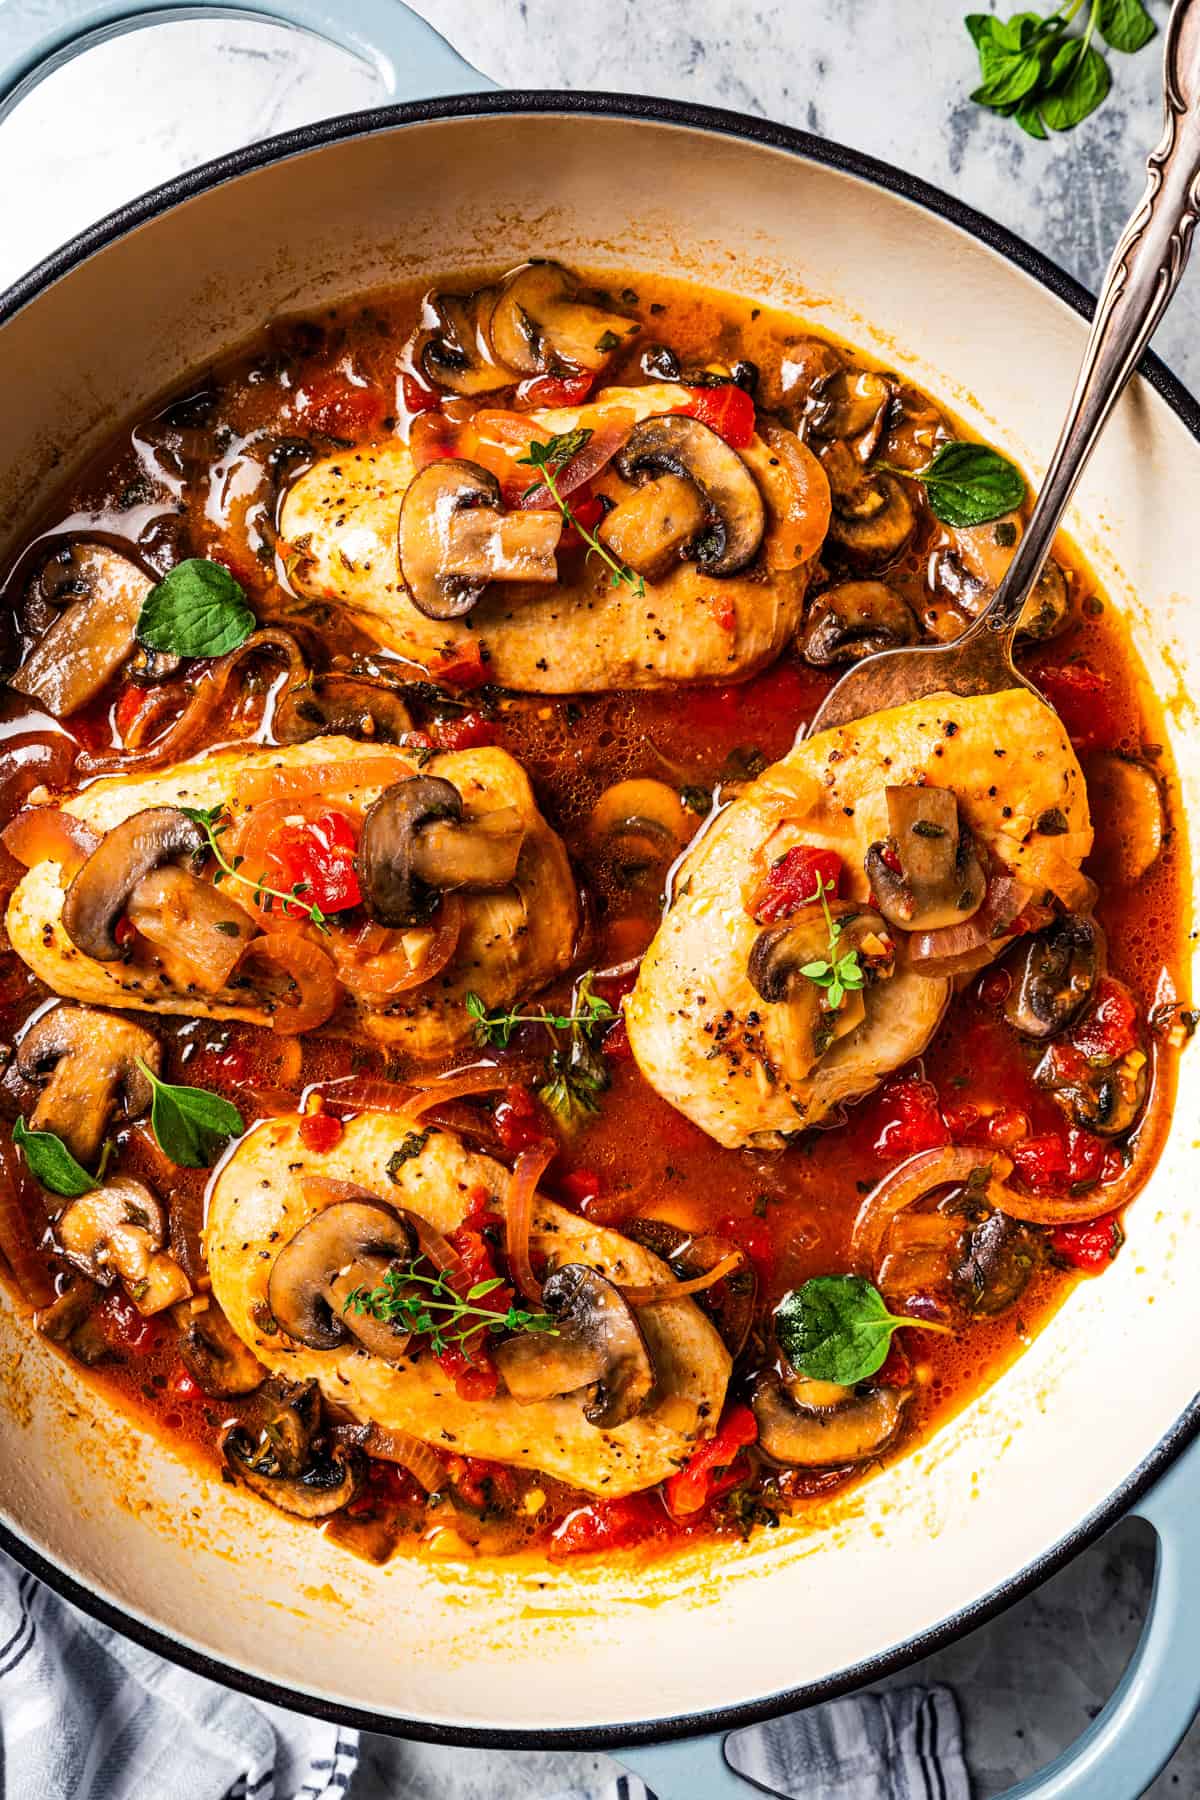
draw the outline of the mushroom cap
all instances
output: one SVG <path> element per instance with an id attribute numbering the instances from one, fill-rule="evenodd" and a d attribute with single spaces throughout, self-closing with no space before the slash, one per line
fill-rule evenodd
<path id="1" fill-rule="evenodd" d="M 987 883 L 970 831 L 960 819 L 956 797 L 948 788 L 916 784 L 885 788 L 890 838 L 869 845 L 864 866 L 879 910 L 890 923 L 908 931 L 930 931 L 962 923 L 978 911 L 986 895 Z"/>
<path id="2" fill-rule="evenodd" d="M 436 891 L 416 873 L 414 852 L 417 835 L 424 826 L 441 820 L 460 823 L 464 806 L 458 789 L 441 777 L 418 775 L 404 778 L 385 789 L 366 812 L 354 864 L 368 915 L 382 925 L 402 929 L 424 922 L 436 903 Z"/>
<path id="3" fill-rule="evenodd" d="M 401 694 L 393 685 L 374 677 L 333 671 L 311 676 L 303 684 L 289 685 L 276 706 L 272 729 L 277 741 L 287 744 L 301 743 L 326 734 L 339 734 L 381 742 L 395 742 L 412 729 L 412 718 Z"/>
<path id="4" fill-rule="evenodd" d="M 419 359 L 423 375 L 436 386 L 459 395 L 474 396 L 508 386 L 512 380 L 511 371 L 493 362 L 485 331 L 497 296 L 495 287 L 484 287 L 469 295 L 435 293 L 426 301 L 437 322 L 421 347 Z"/>
<path id="5" fill-rule="evenodd" d="M 114 926 L 125 910 L 131 893 L 140 881 L 156 867 L 179 856 L 198 859 L 207 843 L 203 830 L 176 807 L 155 806 L 133 814 L 111 829 L 73 878 L 62 906 L 62 924 L 75 946 L 87 956 L 103 962 L 120 960 L 122 952 L 114 935 Z"/>
<path id="6" fill-rule="evenodd" d="M 918 635 L 917 622 L 905 598 L 880 580 L 847 581 L 823 590 L 812 601 L 798 643 L 805 660 L 818 668 L 851 662 L 880 651 L 914 643 Z"/>
<path id="7" fill-rule="evenodd" d="M 366 1313 L 347 1309 L 356 1290 L 376 1288 L 393 1261 L 411 1262 L 418 1249 L 417 1233 L 402 1213 L 374 1197 L 333 1202 L 314 1215 L 281 1250 L 272 1268 L 268 1285 L 268 1304 L 277 1323 L 286 1334 L 313 1349 L 332 1349 L 352 1336 L 373 1353 L 391 1361 L 404 1353 L 412 1333 Z"/>
<path id="8" fill-rule="evenodd" d="M 216 1397 L 246 1394 L 260 1388 L 268 1372 L 233 1329 L 215 1300 L 210 1299 L 207 1309 L 195 1316 L 180 1339 L 179 1350 L 180 1356 L 189 1373 L 206 1394 Z"/>
<path id="9" fill-rule="evenodd" d="M 1002 1312 L 1019 1299 L 1042 1258 L 1045 1239 L 1026 1224 L 999 1212 L 992 1212 L 968 1226 L 961 1236 L 959 1251 L 951 1269 L 951 1281 L 956 1298 L 969 1314 L 988 1317 Z"/>
<path id="10" fill-rule="evenodd" d="M 494 1349 L 494 1358 L 514 1399 L 525 1404 L 588 1390 L 583 1409 L 585 1419 L 599 1429 L 612 1430 L 643 1412 L 653 1393 L 656 1376 L 648 1345 L 635 1314 L 613 1282 L 584 1264 L 567 1264 L 554 1271 L 543 1284 L 542 1303 L 555 1322 L 555 1333 L 514 1337 Z"/>
<path id="11" fill-rule="evenodd" d="M 829 931 L 823 908 L 817 903 L 801 908 L 787 920 L 762 928 L 751 949 L 746 970 L 752 985 L 767 1004 L 780 1004 L 791 998 L 804 965 L 829 958 Z M 878 912 L 854 902 L 832 900 L 828 903 L 830 916 L 842 927 L 838 941 L 839 952 L 862 948 L 869 959 L 867 966 L 882 961 L 877 949 L 874 956 L 865 947 L 868 939 L 878 938 L 885 949 L 892 944 L 888 926 Z M 818 994 L 810 982 L 811 996 Z M 891 959 L 884 953 L 883 962 Z"/>
<path id="12" fill-rule="evenodd" d="M 522 375 L 580 369 L 595 374 L 607 364 L 616 350 L 633 341 L 641 329 L 641 322 L 581 298 L 576 277 L 561 264 L 551 261 L 533 261 L 511 272 L 504 280 L 491 312 L 487 330 L 493 354 L 500 363 Z M 606 343 L 609 336 L 616 337 L 617 343 Z"/>
<path id="13" fill-rule="evenodd" d="M 166 1218 L 160 1201 L 147 1186 L 129 1177 L 119 1177 L 73 1200 L 56 1221 L 55 1232 L 63 1254 L 93 1280 L 108 1286 L 118 1273 L 129 1282 L 142 1278 L 150 1253 L 162 1247 L 166 1234 Z"/>
<path id="14" fill-rule="evenodd" d="M 1082 914 L 1066 913 L 1021 943 L 1006 965 L 1012 982 L 1003 1006 L 1006 1020 L 1021 1036 L 1036 1041 L 1048 1039 L 1072 1023 L 1090 996 L 1103 967 L 1105 946 L 1102 932 L 1094 920 Z"/>
<path id="15" fill-rule="evenodd" d="M 114 1105 L 121 1100 L 129 1117 L 137 1117 L 149 1108 L 152 1098 L 151 1083 L 138 1065 L 140 1060 L 157 1076 L 162 1066 L 162 1047 L 150 1031 L 126 1017 L 97 1008 L 62 1002 L 37 1018 L 23 1036 L 16 1057 L 17 1071 L 25 1081 L 36 1082 L 51 1074 L 30 1119 L 32 1130 L 47 1130 L 60 1137 L 80 1163 L 90 1167 L 99 1152 Z"/>
<path id="16" fill-rule="evenodd" d="M 463 617 L 476 606 L 490 577 L 486 572 L 466 573 L 454 567 L 449 543 L 454 516 L 471 511 L 494 516 L 500 512 L 502 498 L 499 482 L 490 471 L 466 459 L 448 458 L 435 461 L 419 471 L 405 492 L 400 511 L 398 544 L 401 573 L 415 607 L 429 618 L 447 620 Z"/>
<path id="17" fill-rule="evenodd" d="M 876 471 L 865 484 L 863 498 L 851 508 L 838 504 L 836 485 L 831 473 L 831 485 L 835 493 L 835 503 L 829 530 L 830 537 L 856 569 L 871 570 L 882 568 L 895 560 L 907 546 L 916 529 L 917 514 L 901 480 L 889 474 Z M 825 470 L 830 474 L 830 459 L 824 458 Z"/>
<path id="18" fill-rule="evenodd" d="M 368 1465 L 364 1453 L 356 1446 L 335 1445 L 328 1453 L 318 1453 L 298 1475 L 271 1468 L 247 1430 L 239 1424 L 228 1428 L 220 1442 L 226 1463 L 243 1483 L 279 1509 L 305 1519 L 323 1518 L 350 1504 L 366 1479 Z"/>
<path id="19" fill-rule="evenodd" d="M 911 1390 L 880 1385 L 866 1392 L 798 1378 L 786 1382 L 774 1371 L 758 1378 L 751 1404 L 759 1427 L 758 1449 L 778 1463 L 802 1467 L 827 1467 L 864 1462 L 882 1453 L 897 1435 Z"/>
<path id="20" fill-rule="evenodd" d="M 615 460 L 622 478 L 636 485 L 644 478 L 668 473 L 687 478 L 697 487 L 715 518 L 692 547 L 697 567 L 711 577 L 731 576 L 747 566 L 757 553 L 763 538 L 767 516 L 758 485 L 743 459 L 717 433 L 698 420 L 682 414 L 652 416 L 634 427 Z"/>

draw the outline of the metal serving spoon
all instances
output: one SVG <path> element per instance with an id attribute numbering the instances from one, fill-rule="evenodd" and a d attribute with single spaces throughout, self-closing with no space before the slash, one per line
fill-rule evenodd
<path id="1" fill-rule="evenodd" d="M 1107 271 L 1069 411 L 1028 524 L 1002 582 L 984 612 L 961 637 L 948 643 L 878 652 L 851 669 L 828 694 L 809 727 L 806 736 L 939 691 L 972 696 L 1028 683 L 1012 664 L 1012 645 L 1021 611 L 1042 570 L 1067 505 L 1102 430 L 1176 290 L 1185 267 L 1200 206 L 1200 0 L 1177 0 L 1167 27 L 1164 70 L 1165 126 L 1162 141 L 1148 159 L 1148 188 L 1118 243 Z"/>

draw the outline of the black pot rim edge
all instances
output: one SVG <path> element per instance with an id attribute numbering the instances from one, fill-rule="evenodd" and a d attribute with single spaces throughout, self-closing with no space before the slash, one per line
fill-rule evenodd
<path id="1" fill-rule="evenodd" d="M 1199 1395 L 1144 1460 L 1093 1512 L 1033 1562 L 968 1606 L 908 1640 L 829 1677 L 740 1705 L 610 1726 L 506 1730 L 452 1726 L 358 1708 L 264 1679 L 195 1649 L 94 1594 L 0 1522 L 0 1547 L 72 1605 L 130 1639 L 201 1676 L 259 1699 L 353 1728 L 446 1745 L 486 1749 L 605 1750 L 737 1730 L 873 1683 L 953 1642 L 1007 1609 L 1094 1542 L 1142 1497 L 1200 1432 Z M 234 151 L 161 185 L 83 231 L 0 294 L 0 326 L 95 253 L 160 214 L 216 185 L 336 141 L 429 121 L 528 112 L 594 115 L 666 124 L 748 140 L 835 169 L 901 197 L 948 221 L 1019 267 L 1084 318 L 1091 318 L 1094 302 L 1086 289 L 1056 263 L 986 216 L 932 185 L 865 154 L 794 129 L 721 109 L 662 99 L 597 92 L 538 90 L 462 95 L 341 115 Z M 1138 370 L 1199 442 L 1200 405 L 1154 353 L 1145 354 Z"/>

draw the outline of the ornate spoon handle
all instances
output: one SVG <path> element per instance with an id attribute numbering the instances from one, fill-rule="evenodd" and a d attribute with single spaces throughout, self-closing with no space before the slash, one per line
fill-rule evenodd
<path id="1" fill-rule="evenodd" d="M 1186 264 L 1200 205 L 1200 0 L 1176 0 L 1166 31 L 1164 71 L 1165 122 L 1162 140 L 1148 160 L 1148 188 L 1114 251 L 1103 284 L 1071 405 L 1030 519 L 1004 579 L 975 631 L 985 624 L 998 634 L 1011 631 L 1050 551 L 1058 526 L 1100 433 L 1174 293 Z"/>

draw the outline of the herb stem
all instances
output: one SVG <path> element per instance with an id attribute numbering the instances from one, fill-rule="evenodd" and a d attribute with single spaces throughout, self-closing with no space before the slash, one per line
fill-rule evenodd
<path id="1" fill-rule="evenodd" d="M 252 890 L 256 901 L 262 894 L 278 900 L 285 906 L 297 905 L 303 906 L 309 921 L 328 936 L 330 928 L 325 914 L 317 903 L 304 903 L 302 897 L 311 885 L 300 881 L 289 895 L 273 887 L 262 879 L 252 880 L 226 859 L 219 843 L 219 834 L 213 827 L 226 815 L 224 807 L 208 812 L 199 809 L 181 808 L 184 813 L 205 831 L 209 848 L 221 871 L 232 880 Z"/>

